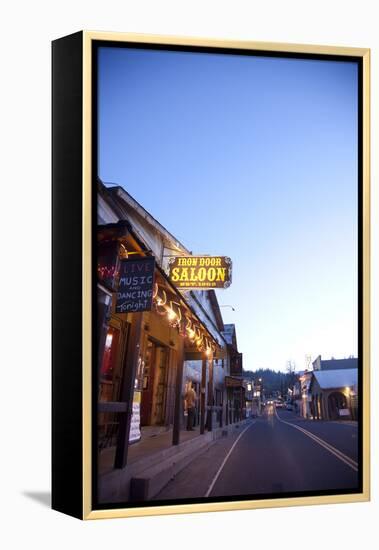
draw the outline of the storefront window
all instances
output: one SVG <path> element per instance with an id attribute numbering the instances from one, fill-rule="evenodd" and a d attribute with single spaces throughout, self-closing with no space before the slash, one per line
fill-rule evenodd
<path id="1" fill-rule="evenodd" d="M 120 376 L 121 350 L 121 329 L 111 324 L 108 327 L 105 336 L 103 357 L 100 365 L 99 382 L 99 404 L 103 403 L 119 401 L 120 395 L 120 385 L 121 381 Z M 113 468 L 116 446 L 121 416 L 121 413 L 100 409 L 98 417 L 98 431 L 99 463 L 100 472 Z"/>
<path id="2" fill-rule="evenodd" d="M 117 328 L 110 326 L 106 334 L 103 358 L 100 371 L 100 392 L 99 401 L 112 401 L 118 399 L 119 381 L 117 375 L 118 351 L 119 346 L 120 332 Z"/>

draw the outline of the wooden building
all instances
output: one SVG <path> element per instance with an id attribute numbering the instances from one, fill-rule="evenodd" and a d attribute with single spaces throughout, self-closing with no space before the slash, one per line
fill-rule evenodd
<path id="1" fill-rule="evenodd" d="M 197 396 L 195 422 L 199 435 L 242 417 L 242 408 L 237 409 L 230 399 L 230 388 L 226 389 L 225 378 L 235 371 L 237 360 L 242 375 L 242 361 L 236 347 L 228 343 L 216 295 L 213 290 L 178 290 L 167 276 L 167 257 L 186 256 L 192 254 L 150 214 L 120 186 L 107 187 L 99 180 L 98 185 L 97 323 L 98 359 L 97 431 L 98 435 L 98 474 L 103 478 L 101 487 L 124 478 L 116 473 L 127 467 L 129 446 L 139 444 L 143 439 L 165 432 L 170 434 L 170 445 L 179 445 L 186 422 L 183 403 L 187 385 L 191 382 Z M 131 301 L 129 290 L 120 293 L 120 282 L 134 276 L 153 282 L 151 292 L 139 286 Z"/>
<path id="2" fill-rule="evenodd" d="M 227 391 L 227 410 L 226 414 L 229 422 L 237 422 L 246 417 L 245 396 L 245 386 L 243 378 L 243 355 L 238 350 L 236 331 L 235 324 L 225 324 L 223 333 L 227 343 L 227 347 L 230 365 L 230 376 L 226 377 L 225 383 Z"/>

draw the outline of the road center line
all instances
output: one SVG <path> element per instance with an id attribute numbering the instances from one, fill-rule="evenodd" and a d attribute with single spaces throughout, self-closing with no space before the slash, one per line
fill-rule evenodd
<path id="1" fill-rule="evenodd" d="M 208 497 L 210 494 L 219 476 L 227 461 L 242 435 L 257 422 L 255 420 L 245 428 L 239 435 L 233 444 L 216 473 L 204 497 Z"/>
<path id="2" fill-rule="evenodd" d="M 305 429 L 297 425 L 281 419 L 275 409 L 276 416 L 279 421 L 292 427 L 297 429 L 317 443 L 351 468 L 355 471 L 358 471 L 358 463 L 351 458 L 340 451 L 319 437 Z"/>

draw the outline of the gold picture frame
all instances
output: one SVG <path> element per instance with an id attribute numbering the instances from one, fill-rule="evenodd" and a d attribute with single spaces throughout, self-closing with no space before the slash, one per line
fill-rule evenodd
<path id="1" fill-rule="evenodd" d="M 62 315 L 63 299 L 59 293 L 64 285 L 80 285 L 75 294 L 81 297 L 76 321 L 77 341 L 81 340 L 82 345 L 75 355 L 77 364 L 67 367 L 67 361 L 73 361 L 65 354 L 67 337 L 62 329 L 63 320 L 53 323 L 53 423 L 53 508 L 83 519 L 96 519 L 264 508 L 368 501 L 370 497 L 370 49 L 364 48 L 243 41 L 91 31 L 85 31 L 57 40 L 53 44 L 53 224 L 55 280 L 53 289 L 53 320 Z M 183 47 L 253 51 L 258 52 L 323 56 L 345 56 L 360 60 L 362 69 L 362 109 L 361 142 L 362 148 L 361 169 L 362 191 L 361 211 L 362 221 L 362 279 L 362 347 L 363 351 L 362 374 L 363 378 L 362 397 L 362 491 L 358 493 L 232 501 L 173 504 L 165 505 L 93 509 L 92 490 L 94 476 L 92 459 L 93 445 L 92 407 L 94 397 L 92 367 L 94 348 L 92 339 L 93 295 L 92 255 L 93 251 L 93 161 L 92 157 L 93 85 L 94 76 L 92 58 L 93 47 L 95 43 L 123 43 Z M 64 150 L 66 137 L 80 128 L 83 132 L 75 145 L 78 167 L 73 177 L 82 184 L 80 190 L 75 191 L 77 197 L 81 195 L 80 215 L 75 216 L 72 231 L 80 231 L 81 237 L 76 259 L 81 258 L 81 272 L 76 272 L 72 282 L 69 273 L 63 281 L 59 271 L 63 263 L 61 256 L 65 231 L 70 231 L 60 212 L 63 199 L 68 207 L 72 197 L 63 198 L 62 179 L 70 177 L 64 164 L 69 158 Z M 80 73 L 81 111 L 76 111 L 76 123 L 62 130 L 62 121 L 67 112 L 58 97 L 64 84 L 75 71 L 77 80 Z M 66 451 L 68 440 L 62 434 L 75 417 L 81 423 L 75 436 L 76 455 L 68 460 Z M 64 416 L 69 404 L 61 396 L 68 391 L 73 392 L 73 400 L 81 395 L 69 422 Z M 71 381 L 61 382 L 65 367 L 73 370 Z M 70 505 L 68 493 L 74 484 L 78 487 Z M 70 482 L 62 477 L 64 469 L 72 473 Z M 71 96 L 78 102 L 77 94 L 71 91 Z M 65 258 L 71 252 L 67 248 Z M 71 314 L 64 311 L 63 317 Z"/>

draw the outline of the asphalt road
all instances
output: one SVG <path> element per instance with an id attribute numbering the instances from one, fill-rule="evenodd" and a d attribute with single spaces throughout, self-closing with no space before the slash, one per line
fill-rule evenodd
<path id="1" fill-rule="evenodd" d="M 291 412 L 282 410 L 277 410 L 271 405 L 264 415 L 251 424 L 242 434 L 224 463 L 213 478 L 206 496 L 227 496 L 273 494 L 312 491 L 358 489 L 358 439 L 357 426 L 353 423 L 329 422 L 303 420 Z"/>
<path id="2" fill-rule="evenodd" d="M 154 500 L 162 500 L 212 497 L 268 495 L 285 493 L 340 490 L 358 489 L 358 431 L 357 424 L 352 422 L 329 422 L 305 420 L 291 412 L 270 407 L 262 417 L 243 423 L 229 437 L 220 439 L 202 453 L 183 470 L 156 496 Z"/>

